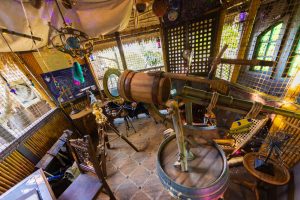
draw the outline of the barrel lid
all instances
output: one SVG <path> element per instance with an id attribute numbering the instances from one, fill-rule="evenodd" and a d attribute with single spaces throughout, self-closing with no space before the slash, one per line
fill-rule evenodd
<path id="1" fill-rule="evenodd" d="M 175 138 L 164 145 L 161 149 L 159 161 L 163 170 L 169 178 L 178 184 L 186 187 L 193 188 L 205 188 L 213 185 L 222 175 L 226 166 L 226 158 L 225 160 L 218 148 L 212 145 L 201 145 L 196 148 L 190 148 L 196 158 L 193 160 L 188 162 L 188 172 L 182 172 L 179 168 L 175 168 L 173 165 L 178 158 L 178 151 L 177 144 Z"/>

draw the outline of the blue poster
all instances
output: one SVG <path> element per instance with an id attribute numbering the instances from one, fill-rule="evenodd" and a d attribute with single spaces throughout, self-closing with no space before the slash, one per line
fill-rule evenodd
<path id="1" fill-rule="evenodd" d="M 63 103 L 77 99 L 83 96 L 86 96 L 86 90 L 90 90 L 94 93 L 97 89 L 94 79 L 88 67 L 84 64 L 85 65 L 81 65 L 83 73 L 84 78 L 84 82 L 79 84 L 74 81 L 73 79 L 73 75 L 72 68 L 69 68 L 55 71 L 42 74 L 41 75 L 43 79 L 53 96 L 58 102 Z"/>

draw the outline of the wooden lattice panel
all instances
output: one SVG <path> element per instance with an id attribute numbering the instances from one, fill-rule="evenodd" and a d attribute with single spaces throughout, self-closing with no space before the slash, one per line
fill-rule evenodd
<path id="1" fill-rule="evenodd" d="M 191 73 L 194 74 L 207 74 L 209 71 L 209 67 L 208 58 L 213 55 L 212 54 L 212 33 L 213 19 L 205 19 L 198 22 L 196 22 L 189 25 L 188 30 L 188 35 L 189 43 L 190 47 L 194 50 L 194 58 L 191 67 Z"/>
<path id="2" fill-rule="evenodd" d="M 165 28 L 165 39 L 166 43 L 167 57 L 168 71 L 174 73 L 187 73 L 187 64 L 182 55 L 185 49 L 192 48 L 194 52 L 193 62 L 189 71 L 190 74 L 193 74 L 206 76 L 209 71 L 209 57 L 213 57 L 214 43 L 216 36 L 216 29 L 218 22 L 218 15 L 214 15 L 205 18 L 199 19 L 195 21 L 189 22 L 183 25 L 170 26 Z"/>
<path id="3" fill-rule="evenodd" d="M 168 43 L 167 50 L 168 48 L 168 63 L 170 71 L 174 73 L 186 73 L 185 62 L 182 56 L 185 46 L 184 45 L 184 27 L 182 26 L 177 26 L 179 27 L 171 28 L 169 29 L 167 33 Z"/>
<path id="4" fill-rule="evenodd" d="M 285 132 L 289 134 L 291 134 L 292 137 L 286 142 L 284 144 L 282 148 L 282 152 L 281 157 L 285 165 L 290 168 L 294 167 L 300 160 L 300 120 L 292 117 L 282 117 L 284 116 L 277 115 L 270 130 L 270 134 L 272 135 L 279 131 Z M 260 152 L 264 153 L 265 144 L 260 150 Z"/>

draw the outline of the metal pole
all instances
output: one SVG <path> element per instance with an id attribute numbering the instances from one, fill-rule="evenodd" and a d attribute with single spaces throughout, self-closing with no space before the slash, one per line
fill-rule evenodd
<path id="1" fill-rule="evenodd" d="M 117 44 L 119 51 L 123 67 L 124 70 L 127 70 L 127 65 L 125 57 L 122 43 L 119 32 L 116 32 L 115 35 L 115 39 L 116 37 Z"/>

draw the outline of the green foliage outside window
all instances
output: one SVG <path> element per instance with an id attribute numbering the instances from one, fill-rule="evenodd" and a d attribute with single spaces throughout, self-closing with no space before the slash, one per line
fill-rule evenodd
<path id="1" fill-rule="evenodd" d="M 257 59 L 262 60 L 266 60 L 270 61 L 274 59 L 273 58 L 275 51 L 276 45 L 280 35 L 281 30 L 283 23 L 280 23 L 273 26 L 266 31 L 261 34 L 258 38 L 258 40 L 255 51 L 255 55 L 254 58 Z M 265 66 L 255 66 L 251 69 L 254 71 L 268 71 L 269 67 Z"/>

